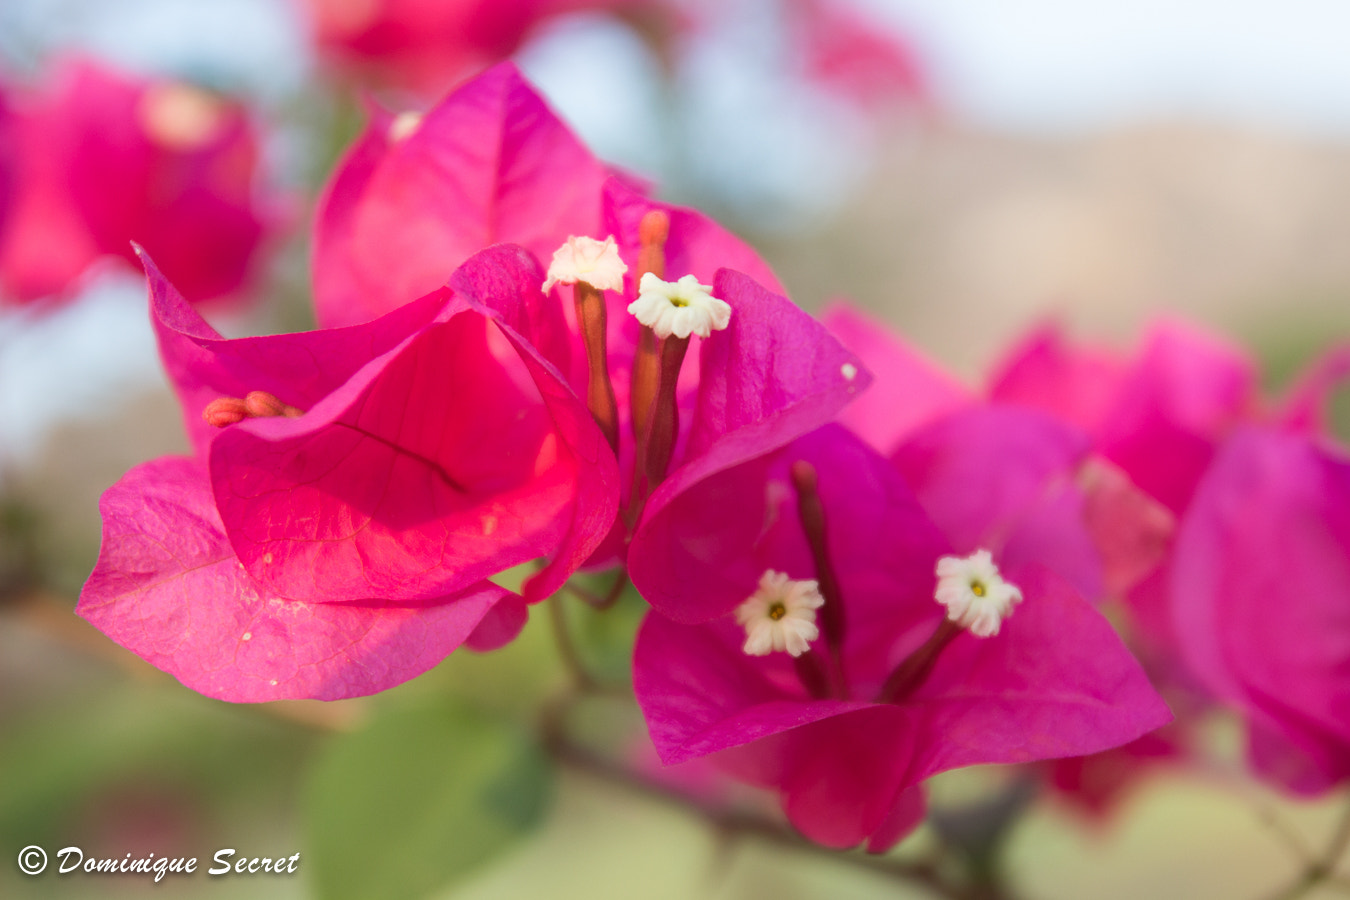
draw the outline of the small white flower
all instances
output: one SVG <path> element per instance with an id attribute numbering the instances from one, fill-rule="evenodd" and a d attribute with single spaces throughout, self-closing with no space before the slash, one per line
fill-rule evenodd
<path id="1" fill-rule="evenodd" d="M 989 637 L 998 634 L 1002 621 L 1012 614 L 1013 607 L 1023 599 L 1019 588 L 1001 577 L 989 551 L 979 550 L 967 558 L 948 556 L 939 559 L 936 566 L 937 583 L 935 600 L 947 608 L 947 618 L 979 637 Z"/>
<path id="2" fill-rule="evenodd" d="M 621 260 L 613 235 L 602 242 L 586 236 L 569 236 L 565 244 L 554 253 L 542 290 L 546 294 L 555 283 L 572 284 L 584 282 L 599 290 L 623 291 L 623 276 L 629 267 Z"/>
<path id="3" fill-rule="evenodd" d="M 749 655 L 764 656 L 773 651 L 786 651 L 795 658 L 807 651 L 810 642 L 819 636 L 815 611 L 825 603 L 815 580 L 792 580 L 785 574 L 767 570 L 761 578 L 756 591 L 735 610 L 737 623 L 746 629 L 747 637 L 742 650 Z"/>
<path id="4" fill-rule="evenodd" d="M 643 275 L 639 287 L 639 297 L 627 309 L 644 325 L 651 327 L 657 336 L 663 339 L 672 335 L 682 339 L 694 334 L 706 339 L 713 330 L 723 330 L 729 325 L 731 305 L 711 295 L 711 286 L 701 285 L 693 275 L 685 275 L 676 282 L 665 282 L 650 272 Z"/>

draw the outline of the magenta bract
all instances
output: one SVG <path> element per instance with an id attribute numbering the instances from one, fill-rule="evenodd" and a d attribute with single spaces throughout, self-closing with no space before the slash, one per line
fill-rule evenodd
<path id="1" fill-rule="evenodd" d="M 1108 623 L 1062 581 L 1037 565 L 1007 572 L 1026 597 L 998 636 L 984 641 L 963 633 L 944 650 L 926 681 L 898 703 L 875 703 L 876 693 L 895 666 L 929 637 L 943 616 L 933 598 L 935 561 L 950 548 L 893 468 L 846 431 L 830 425 L 770 455 L 713 476 L 671 505 L 691 513 L 668 532 L 679 581 L 661 588 L 705 609 L 709 591 L 726 603 L 749 596 L 767 567 L 799 579 L 816 577 L 787 476 L 788 465 L 799 459 L 815 465 L 828 522 L 829 547 L 846 605 L 847 637 L 843 655 L 849 690 L 841 699 L 812 699 L 785 653 L 753 658 L 742 651 L 745 635 L 728 614 L 697 626 L 681 625 L 654 611 L 642 625 L 634 658 L 635 688 L 659 753 L 667 764 L 708 755 L 739 778 L 779 790 L 789 819 L 812 840 L 840 848 L 867 841 L 871 850 L 885 849 L 918 819 L 913 788 L 926 777 L 949 768 L 979 763 L 1024 761 L 1088 753 L 1124 743 L 1166 722 L 1171 716 Z"/>
<path id="2" fill-rule="evenodd" d="M 858 359 L 835 341 L 821 325 L 789 302 L 739 273 L 723 270 L 716 275 L 715 294 L 729 302 L 734 310 L 729 328 L 700 343 L 697 397 L 685 445 L 674 459 L 670 476 L 651 497 L 628 551 L 629 576 L 651 605 L 676 621 L 694 623 L 721 615 L 745 598 L 743 574 L 732 574 L 711 561 L 738 554 L 744 536 L 755 532 L 764 522 L 752 510 L 763 510 L 763 498 L 752 496 L 733 510 L 718 493 L 747 475 L 738 466 L 748 462 L 748 490 L 762 490 L 754 472 L 768 461 L 749 462 L 830 421 L 871 380 Z"/>
<path id="3" fill-rule="evenodd" d="M 875 378 L 872 387 L 842 413 L 839 420 L 881 453 L 889 454 L 914 430 L 951 412 L 968 408 L 979 401 L 976 395 L 951 375 L 889 332 L 886 327 L 843 302 L 834 302 L 821 313 L 821 323 L 846 346 L 858 355 Z"/>
<path id="4" fill-rule="evenodd" d="M 467 639 L 487 613 L 510 593 L 484 581 L 457 594 L 414 605 L 372 600 L 356 603 L 305 602 L 278 596 L 250 577 L 231 549 L 213 499 L 204 466 L 187 458 L 167 457 L 136 467 L 105 494 L 100 505 L 104 521 L 104 542 L 99 562 L 81 594 L 77 612 L 119 644 L 206 696 L 237 702 L 306 698 L 329 700 L 368 694 L 392 687 L 433 667 Z"/>
<path id="5" fill-rule="evenodd" d="M 475 613 L 446 613 L 455 640 L 433 644 L 444 653 L 464 639 L 483 650 L 509 641 L 524 623 L 524 608 L 514 596 L 491 587 L 483 579 L 525 561 L 545 557 L 549 562 L 525 585 L 526 600 L 549 595 L 596 549 L 614 519 L 619 491 L 616 464 L 591 416 L 562 379 L 567 357 L 548 359 L 538 347 L 568 348 L 549 339 L 562 325 L 546 323 L 550 307 L 535 300 L 542 274 L 533 258 L 519 247 L 502 246 L 478 255 L 456 272 L 449 286 L 365 325 L 295 335 L 227 340 L 216 334 L 146 260 L 155 330 L 202 463 L 173 463 L 183 484 L 193 472 L 192 500 L 179 503 L 214 564 L 226 560 L 234 581 L 215 596 L 208 582 L 172 577 L 168 588 L 137 587 L 143 552 L 129 552 L 127 534 L 152 536 L 165 530 L 156 495 L 134 500 L 150 474 L 124 480 L 106 508 L 104 555 L 81 600 L 95 624 L 122 622 L 151 591 L 163 606 L 183 605 L 199 619 L 220 618 L 226 631 L 238 623 L 240 597 L 264 597 L 272 604 L 359 610 L 436 610 L 470 596 L 482 599 Z M 300 414 L 249 418 L 213 432 L 199 418 L 210 400 L 244 395 L 263 390 Z M 118 626 L 108 633 L 159 664 L 170 664 Z M 220 685 L 216 696 L 252 699 Z"/>
<path id="6" fill-rule="evenodd" d="M 315 231 L 314 276 L 317 315 L 321 324 L 332 327 L 370 320 L 437 288 L 469 257 L 492 244 L 508 242 L 522 245 L 544 261 L 572 234 L 596 236 L 600 229 L 602 186 L 609 173 L 568 130 L 511 64 L 501 64 L 460 87 L 411 125 L 378 111 L 367 130 L 340 165 L 321 202 Z"/>
<path id="7" fill-rule="evenodd" d="M 1180 651 L 1211 692 L 1241 710 L 1253 726 L 1252 761 L 1261 774 L 1301 792 L 1319 792 L 1350 777 L 1350 680 L 1347 676 L 1350 642 L 1350 464 L 1343 452 L 1296 434 L 1247 427 L 1228 440 L 1200 484 L 1176 541 L 1170 588 Z"/>
<path id="8" fill-rule="evenodd" d="M 238 396 L 241 390 L 263 389 L 307 413 L 303 417 L 251 419 L 208 437 L 196 426 L 198 443 L 209 438 L 210 477 L 224 525 L 236 553 L 255 578 L 283 596 L 319 601 L 373 598 L 417 602 L 454 592 L 493 573 L 541 556 L 553 560 L 531 583 L 531 599 L 549 594 L 595 548 L 613 518 L 618 496 L 616 466 L 587 410 L 561 379 L 565 358 L 546 359 L 537 347 L 567 348 L 549 340 L 562 326 L 548 323 L 549 307 L 535 301 L 541 276 L 536 262 L 518 248 L 502 247 L 479 255 L 457 272 L 449 287 L 364 326 L 238 341 L 222 341 L 150 271 L 164 355 L 191 420 L 207 396 Z"/>

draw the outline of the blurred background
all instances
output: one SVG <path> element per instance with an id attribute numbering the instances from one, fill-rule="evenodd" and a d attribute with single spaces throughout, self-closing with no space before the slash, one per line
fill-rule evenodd
<path id="1" fill-rule="evenodd" d="M 70 59 L 98 59 L 130 78 L 171 77 L 241 100 L 257 141 L 247 189 L 266 225 L 237 283 L 202 308 L 229 336 L 309 328 L 308 232 L 315 195 L 362 122 L 362 96 L 396 109 L 425 106 L 476 67 L 509 53 L 599 156 L 656 182 L 662 198 L 702 208 L 747 238 L 773 265 L 797 302 L 813 312 L 832 297 L 851 298 L 973 384 L 1026 329 L 1053 318 L 1078 335 L 1126 348 L 1156 315 L 1187 316 L 1252 348 L 1272 390 L 1350 329 L 1350 8 L 1333 0 L 1015 0 L 859 0 L 855 2 L 571 3 L 471 47 L 429 52 L 401 68 L 349 36 L 377 4 L 254 0 L 5 0 L 0 5 L 0 79 L 14 109 Z M 378 746 L 343 743 L 372 722 L 434 714 L 470 723 L 485 715 L 523 729 L 564 673 L 539 622 L 507 650 L 481 657 L 459 652 L 432 673 L 374 699 L 240 707 L 202 698 L 140 662 L 70 613 L 99 550 L 98 495 L 137 462 L 188 449 L 146 318 L 143 281 L 115 257 L 122 243 L 52 291 L 0 308 L 0 850 L 0 897 L 188 896 L 317 897 L 311 868 L 291 877 L 181 878 L 20 876 L 13 859 L 24 845 L 80 846 L 90 855 L 208 856 L 222 846 L 247 855 L 304 854 L 326 827 L 325 785 L 386 767 Z M 1244 778 L 1235 723 L 1210 722 L 1211 768 L 1148 778 L 1102 817 L 1053 802 L 1038 804 L 1009 837 L 1009 872 L 1025 897 L 1261 897 L 1287 883 L 1299 867 L 1289 842 L 1324 843 L 1343 797 L 1305 804 L 1279 797 Z M 894 883 L 848 865 L 747 840 L 730 844 L 687 813 L 564 769 L 538 822 L 487 861 L 427 862 L 437 849 L 412 847 L 400 863 L 455 897 L 898 897 Z M 574 609 L 585 654 L 620 679 L 640 602 L 630 597 L 609 620 Z M 995 771 L 947 775 L 934 786 L 935 802 L 958 808 L 1001 788 L 1007 776 Z M 584 720 L 604 741 L 635 732 L 627 708 L 599 705 Z M 932 838 L 926 826 L 896 852 L 918 858 Z M 446 839 L 466 842 L 479 824 L 466 819 Z"/>

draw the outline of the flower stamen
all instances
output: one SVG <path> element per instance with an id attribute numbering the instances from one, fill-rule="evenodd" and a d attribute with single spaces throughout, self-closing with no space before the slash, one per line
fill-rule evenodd
<path id="1" fill-rule="evenodd" d="M 736 622 L 744 628 L 747 636 L 742 650 L 749 655 L 761 656 L 777 651 L 785 651 L 795 658 L 807 652 L 810 643 L 820 635 L 816 622 L 816 611 L 826 602 L 819 592 L 817 582 L 808 580 L 793 580 L 783 573 L 768 569 L 761 578 L 757 590 L 736 608 Z"/>
<path id="2" fill-rule="evenodd" d="M 285 403 L 270 393 L 263 391 L 252 391 L 244 399 L 225 397 L 218 398 L 207 404 L 202 413 L 203 419 L 213 427 L 222 428 L 232 425 L 249 418 L 280 417 L 294 418 L 303 415 L 303 410 Z"/>
<path id="3" fill-rule="evenodd" d="M 730 323 L 731 305 L 711 294 L 712 286 L 700 284 L 694 275 L 685 275 L 675 282 L 664 281 L 652 273 L 645 273 L 640 280 L 638 298 L 627 309 L 644 325 L 650 327 L 658 338 L 666 339 L 672 336 L 686 340 L 692 333 L 706 339 L 715 330 L 724 330 Z"/>
<path id="4" fill-rule="evenodd" d="M 946 607 L 948 619 L 978 637 L 985 638 L 998 634 L 1002 621 L 1010 616 L 1016 604 L 1023 599 L 1019 588 L 1001 577 L 989 551 L 979 550 L 965 558 L 950 556 L 939 558 L 936 567 L 937 582 L 934 600 Z"/>

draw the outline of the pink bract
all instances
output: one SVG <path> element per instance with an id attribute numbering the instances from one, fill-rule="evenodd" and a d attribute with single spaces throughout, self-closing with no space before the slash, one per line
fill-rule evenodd
<path id="1" fill-rule="evenodd" d="M 135 79 L 86 60 L 67 61 L 48 85 L 32 95 L 20 95 L 13 118 L 14 193 L 8 222 L 0 222 L 0 292 L 18 302 L 69 294 L 96 258 L 114 255 L 134 263 L 133 240 L 147 248 L 193 303 L 236 292 L 245 284 L 267 231 L 280 222 L 280 206 L 266 207 L 258 199 L 259 142 L 242 106 L 187 85 L 168 81 Z"/>
<path id="2" fill-rule="evenodd" d="M 415 618 L 425 613 L 445 632 L 379 679 L 354 676 L 350 686 L 337 663 L 284 689 L 337 697 L 334 691 L 380 690 L 421 671 L 462 641 L 484 650 L 508 642 L 525 622 L 521 600 L 483 580 L 516 564 L 543 557 L 549 562 L 525 584 L 524 598 L 536 601 L 553 592 L 597 547 L 614 519 L 619 488 L 615 463 L 590 415 L 563 380 L 567 345 L 549 340 L 562 326 L 548 321 L 550 307 L 535 302 L 542 273 L 528 252 L 507 245 L 479 254 L 456 272 L 449 286 L 363 326 L 229 341 L 214 332 L 146 259 L 153 318 L 165 363 L 181 401 L 200 461 L 158 461 L 132 474 L 108 495 L 103 556 L 82 597 L 81 610 L 113 637 L 197 687 L 204 676 L 191 671 L 195 650 L 174 656 L 160 651 L 172 630 L 141 639 L 128 625 L 143 607 L 181 608 L 169 627 L 230 632 L 260 609 L 328 622 L 345 609 L 338 641 L 368 621 L 381 638 L 364 649 L 361 666 L 370 670 L 387 636 L 397 654 L 411 653 L 385 632 L 398 621 L 397 634 L 421 641 Z M 215 431 L 200 420 L 208 402 L 264 390 L 297 414 L 248 419 Z M 323 658 L 326 633 L 276 627 L 267 657 Z M 236 672 L 208 682 L 216 697 L 257 700 L 267 686 L 242 689 Z M 183 487 L 184 499 L 172 501 L 144 486 L 162 468 Z M 155 556 L 144 548 L 176 527 L 187 548 Z M 550 359 L 539 347 L 564 354 Z"/>
<path id="3" fill-rule="evenodd" d="M 1321 792 L 1350 777 L 1350 558 L 1350 462 L 1342 450 L 1298 434 L 1246 427 L 1228 441 L 1199 485 L 1178 537 L 1171 574 L 1172 607 L 1181 653 L 1209 690 L 1241 711 L 1252 726 L 1251 760 L 1258 772 L 1301 793 Z"/>
<path id="4" fill-rule="evenodd" d="M 474 70 L 499 61 L 514 53 L 531 33 L 552 18 L 571 12 L 586 10 L 607 10 L 640 5 L 636 0 L 361 0 L 305 0 L 313 23 L 317 43 L 343 67 L 373 81 L 425 92 L 436 92 Z"/>
<path id="5" fill-rule="evenodd" d="M 478 255 L 456 273 L 449 286 L 366 326 L 230 341 L 220 339 L 150 270 L 162 352 L 191 421 L 209 398 L 266 390 L 307 415 L 246 420 L 209 437 L 199 422 L 189 425 L 208 460 L 217 504 L 233 547 L 252 575 L 271 589 L 296 599 L 356 601 L 371 596 L 410 602 L 426 601 L 533 558 L 552 558 L 526 589 L 531 600 L 548 595 L 595 548 L 613 518 L 618 495 L 616 465 L 590 415 L 563 381 L 567 345 L 550 339 L 561 330 L 558 310 L 535 300 L 542 275 L 535 261 L 520 248 L 505 246 Z"/>
<path id="6" fill-rule="evenodd" d="M 463 642 L 508 592 L 485 581 L 455 595 L 416 605 L 373 600 L 356 603 L 303 602 L 273 594 L 248 575 L 230 547 L 213 500 L 205 467 L 193 459 L 166 457 L 136 467 L 106 493 L 100 503 L 106 529 L 100 561 L 83 590 L 77 612 L 119 644 L 206 696 L 237 702 L 308 698 L 329 700 L 376 693 L 429 670 Z"/>
<path id="7" fill-rule="evenodd" d="M 930 675 L 912 694 L 892 704 L 873 701 L 893 667 L 930 636 L 943 616 L 933 598 L 935 561 L 950 548 L 894 469 L 844 430 L 830 425 L 770 455 L 713 476 L 687 495 L 686 510 L 707 513 L 670 536 L 681 549 L 679 581 L 662 592 L 700 599 L 710 590 L 744 600 L 768 567 L 797 579 L 816 576 L 786 473 L 791 462 L 804 459 L 816 467 L 828 522 L 828 542 L 846 608 L 847 634 L 843 656 L 850 687 L 842 699 L 816 699 L 805 691 L 785 654 L 751 658 L 741 650 L 745 635 L 728 614 L 698 626 L 681 625 L 654 611 L 642 625 L 634 658 L 635 688 L 659 754 L 669 764 L 707 755 L 738 778 L 780 791 L 787 816 L 808 838 L 842 848 L 867 841 L 870 850 L 883 850 L 912 828 L 922 809 L 913 789 L 924 779 L 946 769 L 979 763 L 1016 762 L 1089 753 L 1124 743 L 1165 723 L 1171 717 L 1107 622 L 1062 581 L 1037 565 L 1006 572 L 1026 596 L 999 636 L 983 641 L 963 633 L 943 651 Z"/>
<path id="8" fill-rule="evenodd" d="M 499 242 L 520 244 L 545 261 L 572 234 L 595 236 L 601 227 L 601 191 L 608 172 L 566 128 L 511 64 L 501 64 L 458 88 L 424 115 L 411 133 L 401 134 L 392 117 L 377 110 L 368 129 L 342 161 L 320 204 L 315 233 L 314 278 L 319 323 L 335 327 L 370 320 L 437 288 L 471 255 Z"/>

